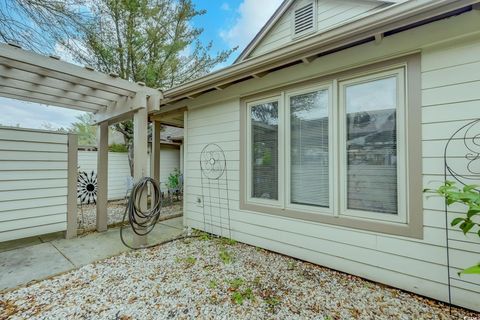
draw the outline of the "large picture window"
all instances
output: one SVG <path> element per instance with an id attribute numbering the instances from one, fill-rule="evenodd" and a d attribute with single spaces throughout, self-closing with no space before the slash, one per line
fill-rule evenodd
<path id="1" fill-rule="evenodd" d="M 421 201 L 421 173 L 417 168 L 421 154 L 412 135 L 420 132 L 420 108 L 409 108 L 407 103 L 417 103 L 413 98 L 419 96 L 419 85 L 415 86 L 415 81 L 419 81 L 419 64 L 411 64 L 418 72 L 408 78 L 406 64 L 372 70 L 344 72 L 317 83 L 313 81 L 300 87 L 291 86 L 282 90 L 272 97 L 250 98 L 246 103 L 246 143 L 241 144 L 246 156 L 241 177 L 244 187 L 240 202 L 241 208 L 291 217 L 402 235 L 406 234 L 417 236 L 422 233 L 421 218 L 410 216 L 411 209 Z"/>

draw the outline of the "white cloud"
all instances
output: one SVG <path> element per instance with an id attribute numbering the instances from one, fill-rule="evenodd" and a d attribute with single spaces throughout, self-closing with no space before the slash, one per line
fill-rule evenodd
<path id="1" fill-rule="evenodd" d="M 238 46 L 241 51 L 254 37 L 273 14 L 283 1 L 281 0 L 271 0 L 259 2 L 258 0 L 243 0 L 237 10 L 239 15 L 234 24 L 230 29 L 221 31 L 220 34 L 221 38 L 225 41 L 232 47 Z"/>
<path id="2" fill-rule="evenodd" d="M 61 127 L 70 127 L 71 123 L 76 122 L 76 117 L 84 112 L 63 108 L 55 107 L 5 98 L 0 98 L 0 110 L 2 110 L 2 116 L 0 120 L 0 125 L 9 126 L 19 126 L 25 128 L 42 129 L 47 122 L 52 128 L 57 129 Z"/>

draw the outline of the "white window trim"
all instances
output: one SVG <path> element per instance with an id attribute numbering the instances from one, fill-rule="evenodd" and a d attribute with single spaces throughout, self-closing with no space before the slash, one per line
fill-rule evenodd
<path id="1" fill-rule="evenodd" d="M 277 95 L 246 101 L 247 109 L 247 113 L 246 162 L 246 181 L 246 201 L 250 204 L 265 205 L 274 207 L 283 208 L 284 202 L 284 156 L 283 158 L 284 150 L 284 120 L 283 115 L 284 113 L 283 108 L 284 94 L 282 93 Z M 278 102 L 278 182 L 278 200 L 256 198 L 252 197 L 252 142 L 251 110 L 252 107 L 271 102 Z"/>
<path id="2" fill-rule="evenodd" d="M 406 136 L 406 116 L 407 108 L 405 96 L 406 92 L 405 67 L 387 71 L 371 73 L 362 75 L 357 75 L 353 78 L 340 80 L 338 85 L 339 93 L 339 104 L 338 102 L 340 122 L 338 120 L 339 126 L 338 143 L 340 168 L 339 172 L 340 192 L 340 206 L 339 215 L 344 216 L 360 218 L 364 218 L 376 221 L 383 221 L 406 224 L 408 215 L 406 211 L 407 197 L 407 174 L 406 165 L 407 161 Z M 397 110 L 396 114 L 397 132 L 397 214 L 391 214 L 349 209 L 347 207 L 347 163 L 346 136 L 347 130 L 346 125 L 345 88 L 350 85 L 363 83 L 392 77 L 395 76 L 397 80 Z"/>
<path id="3" fill-rule="evenodd" d="M 334 215 L 334 187 L 335 183 L 334 168 L 334 148 L 332 139 L 334 136 L 334 124 L 332 121 L 334 112 L 333 109 L 333 92 L 331 82 L 324 84 L 306 87 L 288 91 L 285 94 L 285 113 L 284 117 L 285 121 L 285 171 L 285 207 L 289 209 L 314 213 Z M 329 126 L 328 130 L 329 134 L 329 207 L 324 207 L 311 205 L 297 204 L 291 202 L 291 143 L 290 98 L 299 95 L 318 91 L 327 91 L 328 95 L 328 108 Z"/>

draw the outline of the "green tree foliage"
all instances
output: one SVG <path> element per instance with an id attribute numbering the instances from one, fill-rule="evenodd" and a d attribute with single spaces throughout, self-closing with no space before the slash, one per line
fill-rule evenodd
<path id="1" fill-rule="evenodd" d="M 144 82 L 148 87 L 166 89 L 204 75 L 219 63 L 224 62 L 234 50 L 222 51 L 215 55 L 210 54 L 212 43 L 203 44 L 198 40 L 204 29 L 193 27 L 192 19 L 207 12 L 203 10 L 198 10 L 190 0 L 90 0 L 88 7 L 93 16 L 85 31 L 79 30 L 82 35 L 80 40 L 82 48 L 70 46 L 69 42 L 63 43 L 79 62 L 94 66 L 99 70 L 108 73 L 115 73 L 124 79 Z"/>
<path id="2" fill-rule="evenodd" d="M 190 0 L 92 0 L 89 5 L 89 11 L 93 13 L 93 19 L 78 41 L 62 43 L 77 60 L 84 64 L 90 65 L 103 72 L 118 74 L 121 78 L 137 82 L 144 82 L 147 86 L 155 88 L 166 89 L 206 74 L 214 67 L 228 58 L 233 50 L 222 51 L 214 55 L 210 54 L 212 43 L 202 44 L 198 39 L 204 29 L 193 27 L 192 19 L 207 12 L 203 10 L 198 10 Z M 115 130 L 121 133 L 129 150 L 130 167 L 133 168 L 133 121 L 125 121 L 112 126 Z"/>
<path id="3" fill-rule="evenodd" d="M 79 146 L 96 146 L 96 126 L 93 125 L 94 121 L 93 114 L 89 113 L 85 113 L 76 117 L 77 121 L 72 124 L 71 131 L 77 134 L 78 138 L 78 142 Z"/>

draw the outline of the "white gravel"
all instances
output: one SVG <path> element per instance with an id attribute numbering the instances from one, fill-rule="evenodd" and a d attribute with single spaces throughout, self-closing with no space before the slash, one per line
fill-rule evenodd
<path id="1" fill-rule="evenodd" d="M 453 308 L 451 317 L 446 306 L 441 303 L 345 274 L 243 244 L 233 244 L 216 239 L 212 240 L 203 238 L 177 241 L 154 248 L 123 254 L 35 284 L 6 293 L 0 294 L 0 319 L 192 319 L 463 319 L 474 314 L 462 309 Z M 240 304 L 241 297 L 245 300 Z"/>
<path id="2" fill-rule="evenodd" d="M 96 205 L 83 205 L 82 208 L 79 205 L 77 218 L 78 226 L 80 233 L 85 232 L 91 231 L 95 230 L 96 226 Z M 108 211 L 107 224 L 110 226 L 114 226 L 120 224 L 122 221 L 125 210 L 126 202 L 123 200 L 116 201 L 112 201 L 108 203 Z M 180 215 L 183 213 L 183 201 L 177 201 L 172 204 L 167 205 L 162 208 L 161 219 L 170 217 Z"/>

